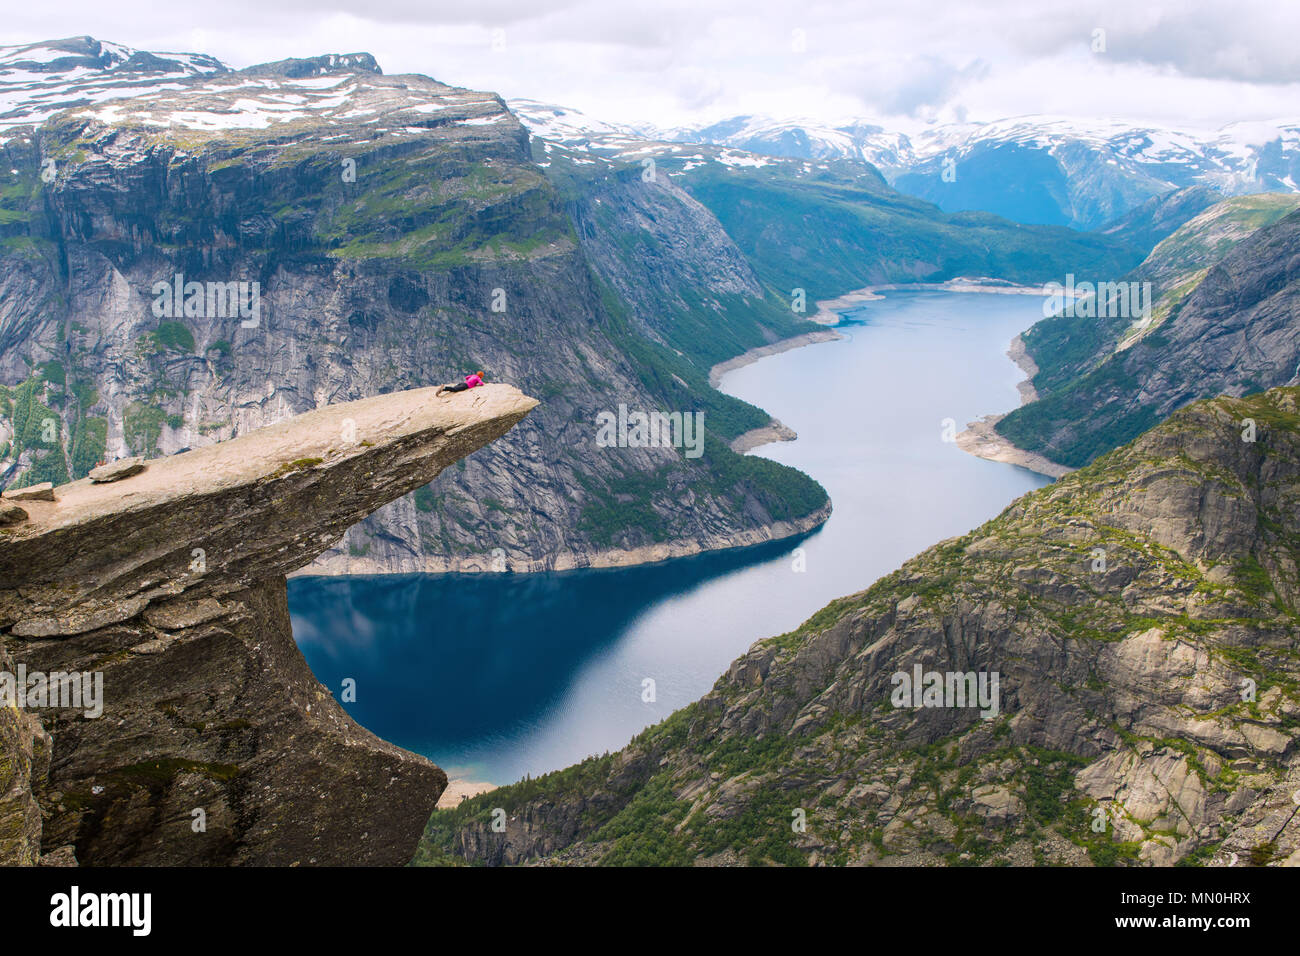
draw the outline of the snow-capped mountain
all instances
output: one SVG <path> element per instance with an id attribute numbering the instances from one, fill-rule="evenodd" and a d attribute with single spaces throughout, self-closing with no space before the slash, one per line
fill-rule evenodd
<path id="1" fill-rule="evenodd" d="M 1094 229 L 1124 214 L 1151 197 L 1194 185 L 1208 186 L 1226 195 L 1271 191 L 1296 191 L 1300 176 L 1300 123 L 1236 124 L 1208 134 L 1110 121 L 1090 122 L 1033 115 L 990 123 L 936 128 L 913 138 L 918 160 L 903 170 L 886 170 L 896 187 L 934 202 L 946 210 L 987 209 L 1026 222 L 1058 223 Z"/>
<path id="2" fill-rule="evenodd" d="M 122 45 L 82 37 L 0 49 L 0 145 L 6 141 L 5 131 L 43 123 L 64 110 L 72 122 L 92 120 L 99 124 L 143 127 L 161 132 L 180 129 L 211 135 L 230 130 L 264 130 L 310 119 L 312 129 L 299 132 L 304 141 L 332 127 L 354 129 L 364 123 L 372 138 L 398 138 L 427 134 L 432 128 L 451 125 L 482 126 L 514 123 L 496 95 L 459 89 L 425 78 L 388 80 L 369 53 L 333 54 L 304 59 L 288 59 L 236 70 L 207 55 L 142 52 Z"/>
<path id="3" fill-rule="evenodd" d="M 657 138 L 670 141 L 730 146 L 756 153 L 788 158 L 826 160 L 847 159 L 865 162 L 883 169 L 904 168 L 914 160 L 912 146 L 907 136 L 865 122 L 852 122 L 835 127 L 804 119 L 781 120 L 766 116 L 745 115 L 704 126 L 686 127 L 657 131 Z"/>
<path id="4" fill-rule="evenodd" d="M 146 52 L 84 36 L 16 46 L 0 47 L 0 131 L 17 125 L 38 124 L 59 111 L 112 99 L 144 95 L 175 87 L 170 84 L 200 75 L 227 73 L 229 69 L 215 58 L 203 54 Z"/>
<path id="5" fill-rule="evenodd" d="M 829 163 L 858 163 L 877 168 L 892 186 L 951 211 L 986 210 L 1025 223 L 1059 224 L 1091 230 L 1112 222 L 1153 197 L 1198 184 L 1225 194 L 1300 190 L 1300 121 L 1235 124 L 1207 134 L 1114 121 L 1094 121 L 1048 116 L 1023 116 L 991 122 L 936 125 L 910 137 L 860 120 L 828 124 L 809 119 L 746 115 L 702 125 L 671 128 L 600 120 L 570 108 L 515 98 L 508 107 L 540 142 L 586 160 L 643 161 L 646 156 L 673 157 L 688 172 L 692 163 L 716 163 L 736 168 L 765 166 L 765 157 L 791 166 L 793 174 L 815 174 Z M 0 48 L 0 137 L 14 126 L 39 124 L 64 109 L 89 109 L 106 101 L 130 98 L 140 109 L 200 82 L 218 83 L 224 92 L 232 76 L 249 85 L 266 76 L 303 80 L 351 71 L 381 72 L 368 54 L 289 60 L 238 71 L 205 54 L 148 52 L 83 36 Z M 258 106 L 258 122 L 289 118 L 289 101 Z M 304 109 L 332 109 L 323 91 L 298 104 Z M 242 110 L 237 97 L 227 104 L 232 115 Z M 216 122 L 244 122 L 229 114 Z"/>
<path id="6" fill-rule="evenodd" d="M 604 162 L 637 164 L 652 160 L 670 177 L 680 178 L 698 170 L 769 170 L 797 179 L 825 174 L 833 164 L 844 162 L 839 155 L 816 158 L 798 158 L 734 146 L 674 140 L 669 133 L 647 124 L 615 124 L 592 118 L 576 109 L 524 99 L 509 99 L 506 105 L 531 134 L 538 148 L 535 152 L 544 167 L 556 155 L 563 155 L 566 161 L 583 166 Z M 869 191 L 886 186 L 878 171 L 852 158 L 847 164 L 850 176 L 860 180 L 863 188 Z"/>
<path id="7" fill-rule="evenodd" d="M 506 104 L 534 139 L 536 157 L 545 168 L 557 155 L 578 166 L 590 166 L 601 163 L 643 163 L 653 160 L 657 168 L 671 178 L 678 179 L 702 168 L 737 170 L 757 170 L 771 167 L 786 176 L 798 178 L 826 173 L 828 160 L 799 160 L 725 146 L 671 141 L 653 126 L 614 124 L 595 119 L 575 109 L 524 99 L 509 99 Z M 876 173 L 858 165 L 866 179 L 882 182 Z"/>
<path id="8" fill-rule="evenodd" d="M 1191 132 L 1165 127 L 1139 125 L 1115 120 L 1088 121 L 1071 118 L 1034 115 L 989 122 L 941 125 L 915 136 L 913 144 L 918 161 L 953 151 L 968 151 L 987 143 L 1013 144 L 1049 151 L 1058 151 L 1072 144 L 1084 146 L 1133 166 L 1186 168 L 1192 175 L 1221 176 L 1220 186 L 1231 188 L 1235 183 L 1250 181 L 1262 173 L 1256 167 L 1262 152 L 1271 143 L 1281 142 L 1284 149 L 1294 150 L 1300 142 L 1300 121 L 1231 124 L 1213 133 Z"/>
<path id="9" fill-rule="evenodd" d="M 601 121 L 574 109 L 527 99 L 516 98 L 507 101 L 507 105 L 532 134 L 554 145 L 581 152 L 594 152 L 601 155 L 615 155 L 627 149 L 635 149 L 650 138 L 630 126 Z"/>
<path id="10" fill-rule="evenodd" d="M 829 126 L 809 120 L 741 116 L 715 123 L 657 131 L 657 139 L 731 146 L 773 156 L 857 160 L 875 165 L 898 189 L 929 200 L 948 211 L 982 209 L 1025 222 L 1065 224 L 1091 229 L 1122 215 L 1151 197 L 1193 185 L 1205 185 L 1225 194 L 1300 190 L 1300 122 L 1237 123 L 1210 134 L 1112 121 L 1093 121 L 1047 116 L 1023 116 L 993 122 L 936 125 L 912 137 L 863 122 Z"/>

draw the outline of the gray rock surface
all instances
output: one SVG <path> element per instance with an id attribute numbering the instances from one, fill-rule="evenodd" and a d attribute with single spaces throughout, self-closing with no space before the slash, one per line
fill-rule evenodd
<path id="1" fill-rule="evenodd" d="M 1127 441 L 1191 401 L 1219 395 L 1240 396 L 1300 381 L 1300 211 L 1293 210 L 1297 197 L 1244 197 L 1225 201 L 1205 211 L 1167 239 L 1125 281 L 1152 282 L 1155 297 L 1149 323 L 1129 314 L 1105 319 L 1081 317 L 1045 320 L 1021 336 L 1040 371 L 1032 380 L 1040 398 L 997 421 L 997 433 L 1021 447 L 1075 468 Z M 1283 216 L 1260 228 L 1260 219 Z"/>
<path id="2" fill-rule="evenodd" d="M 0 494 L 0 499 L 11 501 L 37 500 L 54 501 L 54 492 L 52 483 L 44 482 L 39 484 L 17 489 L 10 489 Z"/>
<path id="3" fill-rule="evenodd" d="M 133 476 L 145 470 L 146 465 L 144 459 L 140 457 L 132 457 L 122 459 L 91 469 L 87 476 L 93 483 L 109 483 Z"/>
<path id="4" fill-rule="evenodd" d="M 128 482 L 98 484 L 86 479 L 63 486 L 56 502 L 30 501 L 31 520 L 0 532 L 0 668 L 103 675 L 102 716 L 88 718 L 83 707 L 47 707 L 33 713 L 0 709 L 0 835 L 0 861 L 25 863 L 70 847 L 81 864 L 404 864 L 447 781 L 444 772 L 425 759 L 385 743 L 356 725 L 313 676 L 292 638 L 284 576 L 308 563 L 366 514 L 432 480 L 448 466 L 506 433 L 537 404 L 511 386 L 492 384 L 451 400 L 424 388 L 331 406 L 204 448 L 155 460 Z"/>

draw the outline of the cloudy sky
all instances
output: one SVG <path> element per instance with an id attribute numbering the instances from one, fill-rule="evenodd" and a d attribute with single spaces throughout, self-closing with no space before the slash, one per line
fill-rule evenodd
<path id="1" fill-rule="evenodd" d="M 57 5 L 10 3 L 0 30 L 0 44 L 85 34 L 145 49 L 209 52 L 232 66 L 327 52 L 371 51 L 387 73 L 422 72 L 448 83 L 576 107 L 601 119 L 671 126 L 753 112 L 828 120 L 863 118 L 911 133 L 933 121 L 988 120 L 1031 113 L 1118 119 L 1208 130 L 1233 121 L 1300 117 L 1300 5 L 1290 0 L 1179 0 L 1084 3 L 1061 0 L 899 0 L 889 3 L 824 0 L 457 0 L 203 0 L 61 0 Z"/>

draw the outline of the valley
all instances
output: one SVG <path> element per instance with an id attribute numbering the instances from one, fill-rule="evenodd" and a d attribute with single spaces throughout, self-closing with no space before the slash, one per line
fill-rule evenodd
<path id="1" fill-rule="evenodd" d="M 854 310 L 837 330 L 842 338 L 764 357 L 722 376 L 720 388 L 770 410 L 799 436 L 752 451 L 806 472 L 827 487 L 835 508 L 820 528 L 792 540 L 645 566 L 536 575 L 424 576 L 294 579 L 289 588 L 295 635 L 313 671 L 330 688 L 351 675 L 366 692 L 344 709 L 375 734 L 432 759 L 454 778 L 508 785 L 623 746 L 634 735 L 704 695 L 736 656 L 772 632 L 793 629 L 826 602 L 853 591 L 937 540 L 965 531 L 1047 480 L 1019 468 L 973 459 L 944 438 L 942 419 L 964 420 L 986 405 L 1014 407 L 1019 370 L 1003 354 L 1005 342 L 1039 316 L 1035 297 L 933 292 L 891 292 Z M 645 699 L 643 681 L 653 680 L 653 700 Z M 910 388 L 917 380 L 929 383 L 924 396 Z"/>
<path id="2" fill-rule="evenodd" d="M 491 866 L 1278 867 L 1299 865 L 1300 625 L 1300 123 L 1263 114 L 1282 81 L 1236 76 L 1187 121 L 1060 110 L 1045 73 L 1003 113 L 953 98 L 997 71 L 980 58 L 892 90 L 816 54 L 770 102 L 816 106 L 819 116 L 766 115 L 648 51 L 682 44 L 670 29 L 596 83 L 572 84 L 589 48 L 524 76 L 521 65 L 562 47 L 542 33 L 493 29 L 488 59 L 466 61 L 480 12 L 461 25 L 353 53 L 320 53 L 313 33 L 256 44 L 266 61 L 146 50 L 81 34 L 0 47 L 0 698 L 0 864 L 30 866 Z M 1127 76 L 1132 37 L 1117 31 L 1114 58 L 1070 47 L 1077 75 Z M 772 72 L 803 62 L 809 37 L 800 28 L 747 54 Z M 895 125 L 833 112 L 887 92 Z M 660 70 L 673 81 L 624 103 L 609 91 Z M 607 121 L 547 98 L 566 89 L 579 101 L 617 103 Z M 808 94 L 817 83 L 854 87 L 849 99 Z"/>

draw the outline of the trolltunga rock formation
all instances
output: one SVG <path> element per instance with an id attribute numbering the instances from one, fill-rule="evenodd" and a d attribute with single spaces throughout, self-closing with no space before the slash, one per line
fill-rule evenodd
<path id="1" fill-rule="evenodd" d="M 348 527 L 385 504 L 431 481 L 443 468 L 504 434 L 538 403 L 511 386 L 491 385 L 464 394 L 436 397 L 432 388 L 400 392 L 320 409 L 229 441 L 147 463 L 143 472 L 113 483 L 74 482 L 56 489 L 56 501 L 24 501 L 27 519 L 0 529 L 0 670 L 103 672 L 103 715 L 93 720 L 77 708 L 0 712 L 0 864 L 78 860 L 81 864 L 404 864 L 447 781 L 444 772 L 427 760 L 385 743 L 355 724 L 313 676 L 291 637 L 284 578 L 334 544 Z"/>

